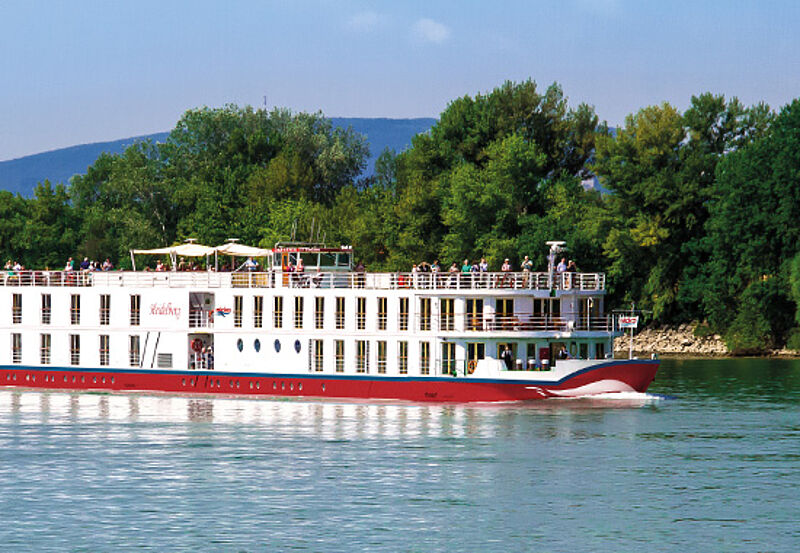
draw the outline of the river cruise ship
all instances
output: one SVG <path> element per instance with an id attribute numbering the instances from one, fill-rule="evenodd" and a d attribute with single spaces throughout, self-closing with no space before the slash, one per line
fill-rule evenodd
<path id="1" fill-rule="evenodd" d="M 134 263 L 143 255 L 169 256 L 171 270 L 72 272 L 9 271 L 0 279 L 0 387 L 270 397 L 280 396 L 435 402 L 482 402 L 517 401 L 646 390 L 658 368 L 658 360 L 613 359 L 612 340 L 621 333 L 616 317 L 604 311 L 605 274 L 556 271 L 555 260 L 565 244 L 550 241 L 548 272 L 451 272 L 373 273 L 355 268 L 352 247 L 329 248 L 311 244 L 278 244 L 268 251 L 231 243 L 216 248 L 192 244 L 130 252 Z M 249 260 L 229 272 L 213 270 L 219 259 L 245 259 Z M 205 257 L 208 270 L 179 270 L 191 256 Z"/>

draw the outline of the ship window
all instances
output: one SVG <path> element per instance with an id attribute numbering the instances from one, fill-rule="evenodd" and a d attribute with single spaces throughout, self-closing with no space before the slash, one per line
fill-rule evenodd
<path id="1" fill-rule="evenodd" d="M 399 330 L 404 331 L 408 330 L 409 314 L 409 298 L 405 297 L 401 297 L 399 300 Z"/>
<path id="2" fill-rule="evenodd" d="M 280 352 L 281 348 L 281 345 L 280 340 L 276 339 L 274 342 L 274 347 L 276 352 Z"/>
<path id="3" fill-rule="evenodd" d="M 340 373 L 344 371 L 345 351 L 344 340 L 335 340 L 335 370 Z"/>
<path id="4" fill-rule="evenodd" d="M 262 328 L 263 322 L 263 312 L 264 300 L 263 296 L 254 296 L 253 315 L 253 322 L 254 328 Z"/>
<path id="5" fill-rule="evenodd" d="M 599 342 L 595 344 L 595 349 L 596 355 L 594 356 L 598 359 L 604 359 L 605 357 L 605 344 L 601 342 Z"/>
<path id="6" fill-rule="evenodd" d="M 298 353 L 300 353 L 301 349 L 301 344 L 300 340 L 296 340 L 294 344 L 295 351 Z"/>
<path id="7" fill-rule="evenodd" d="M 16 364 L 21 363 L 22 359 L 22 338 L 20 333 L 12 333 L 12 362 Z"/>
<path id="8" fill-rule="evenodd" d="M 301 296 L 296 296 L 294 304 L 295 309 L 294 312 L 294 324 L 295 328 L 299 329 L 303 329 L 303 320 L 304 298 Z"/>
<path id="9" fill-rule="evenodd" d="M 356 368 L 356 372 L 361 373 L 368 372 L 367 362 L 368 354 L 368 345 L 367 341 L 363 340 L 357 340 L 356 343 L 355 362 Z"/>
<path id="10" fill-rule="evenodd" d="M 140 365 L 140 337 L 137 335 L 129 335 L 129 363 L 131 367 L 136 367 Z"/>
<path id="11" fill-rule="evenodd" d="M 275 296 L 273 299 L 273 324 L 274 328 L 282 328 L 283 316 L 283 296 Z"/>
<path id="12" fill-rule="evenodd" d="M 259 339 L 255 339 L 254 342 L 254 348 L 256 352 L 260 352 L 261 346 L 260 340 Z"/>
<path id="13" fill-rule="evenodd" d="M 242 327 L 243 298 L 239 295 L 234 295 L 234 327 Z"/>
<path id="14" fill-rule="evenodd" d="M 12 324 L 20 324 L 22 321 L 22 294 L 14 293 L 12 300 Z"/>
<path id="15" fill-rule="evenodd" d="M 109 344 L 109 335 L 100 335 L 99 355 L 100 365 L 105 366 L 109 365 L 109 353 L 110 349 Z"/>
<path id="16" fill-rule="evenodd" d="M 377 372 L 380 374 L 385 374 L 387 371 L 387 342 L 382 340 L 377 342 Z"/>
<path id="17" fill-rule="evenodd" d="M 313 340 L 314 364 L 314 369 L 317 373 L 323 371 L 324 355 L 324 344 L 323 340 L 316 339 L 318 340 Z"/>
<path id="18" fill-rule="evenodd" d="M 110 294 L 100 294 L 100 306 L 99 319 L 100 325 L 109 325 L 110 319 Z"/>
<path id="19" fill-rule="evenodd" d="M 357 297 L 357 312 L 356 316 L 357 328 L 359 330 L 364 330 L 366 327 L 366 297 Z"/>
<path id="20" fill-rule="evenodd" d="M 444 298 L 440 300 L 440 309 L 441 325 L 440 329 L 446 331 L 450 331 L 454 330 L 454 298 Z"/>
<path id="21" fill-rule="evenodd" d="M 141 295 L 130 295 L 130 326 L 138 326 L 140 323 L 140 317 Z"/>
<path id="22" fill-rule="evenodd" d="M 237 340 L 237 348 L 239 352 L 242 352 L 244 347 L 243 341 L 241 338 Z"/>
<path id="23" fill-rule="evenodd" d="M 335 325 L 337 330 L 341 330 L 345 328 L 345 297 L 336 297 L 336 309 L 335 313 L 336 325 Z"/>
<path id="24" fill-rule="evenodd" d="M 387 297 L 378 297 L 378 330 L 387 330 Z"/>
<path id="25" fill-rule="evenodd" d="M 420 298 L 420 312 L 419 323 L 421 331 L 427 331 L 431 330 L 431 298 Z"/>
<path id="26" fill-rule="evenodd" d="M 80 365 L 80 335 L 70 334 L 70 361 L 72 365 Z"/>
<path id="27" fill-rule="evenodd" d="M 51 294 L 41 294 L 41 323 L 48 326 L 51 322 Z"/>
<path id="28" fill-rule="evenodd" d="M 71 294 L 70 315 L 70 320 L 72 325 L 76 325 L 80 324 L 80 294 Z"/>
<path id="29" fill-rule="evenodd" d="M 324 297 L 315 297 L 315 329 L 323 329 L 324 323 Z"/>
<path id="30" fill-rule="evenodd" d="M 483 326 L 483 299 L 468 298 L 466 301 L 466 316 L 467 330 L 476 331 L 482 330 Z"/>
<path id="31" fill-rule="evenodd" d="M 420 373 L 427 376 L 430 372 L 430 353 L 431 349 L 430 342 L 420 342 Z"/>
<path id="32" fill-rule="evenodd" d="M 400 374 L 408 374 L 408 341 L 399 341 L 398 344 L 398 370 Z"/>

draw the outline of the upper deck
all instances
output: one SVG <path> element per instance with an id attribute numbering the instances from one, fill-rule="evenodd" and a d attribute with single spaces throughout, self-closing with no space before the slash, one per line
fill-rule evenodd
<path id="1" fill-rule="evenodd" d="M 194 289 L 229 288 L 311 288 L 336 289 L 409 290 L 463 291 L 467 290 L 500 291 L 520 290 L 545 291 L 549 290 L 605 292 L 605 273 L 578 273 L 568 272 L 551 274 L 544 272 L 416 273 L 319 272 L 315 271 L 296 273 L 278 271 L 262 272 L 225 272 L 203 271 L 186 272 L 126 271 L 91 272 L 31 271 L 2 273 L 0 285 L 8 287 L 101 287 Z"/>

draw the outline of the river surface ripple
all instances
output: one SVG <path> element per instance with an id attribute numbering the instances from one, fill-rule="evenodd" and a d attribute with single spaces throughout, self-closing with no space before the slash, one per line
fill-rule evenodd
<path id="1" fill-rule="evenodd" d="M 522 405 L 436 405 L 256 400 L 0 391 L 0 550 L 45 552 L 197 551 L 432 552 L 611 551 L 799 551 L 800 540 L 800 361 L 728 358 L 724 360 L 666 360 L 650 392 L 595 399 L 551 400 Z"/>

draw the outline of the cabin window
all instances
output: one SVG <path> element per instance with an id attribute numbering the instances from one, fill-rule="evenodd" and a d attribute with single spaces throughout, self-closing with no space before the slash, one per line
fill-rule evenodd
<path id="1" fill-rule="evenodd" d="M 454 299 L 450 298 L 442 298 L 440 301 L 441 330 L 446 331 L 450 331 L 454 330 Z"/>
<path id="2" fill-rule="evenodd" d="M 129 335 L 129 363 L 131 367 L 138 367 L 140 364 L 140 335 Z"/>
<path id="3" fill-rule="evenodd" d="M 294 300 L 294 327 L 297 329 L 303 329 L 303 320 L 304 298 L 301 296 L 296 296 Z"/>
<path id="4" fill-rule="evenodd" d="M 335 324 L 337 330 L 341 330 L 345 328 L 345 297 L 336 297 L 336 313 L 335 311 L 336 326 Z"/>
<path id="5" fill-rule="evenodd" d="M 484 303 L 482 299 L 467 298 L 466 303 L 466 323 L 467 330 L 474 331 L 479 331 L 483 329 L 483 307 Z"/>
<path id="6" fill-rule="evenodd" d="M 20 324 L 22 321 L 22 294 L 14 293 L 12 299 L 12 324 Z"/>
<path id="7" fill-rule="evenodd" d="M 408 341 L 398 341 L 398 372 L 401 374 L 408 374 Z"/>
<path id="8" fill-rule="evenodd" d="M 579 358 L 582 359 L 588 359 L 588 344 L 586 343 L 579 343 Z"/>
<path id="9" fill-rule="evenodd" d="M 599 342 L 595 344 L 595 357 L 598 359 L 604 359 L 605 357 L 605 343 Z"/>
<path id="10" fill-rule="evenodd" d="M 262 328 L 263 324 L 263 316 L 264 300 L 263 296 L 254 296 L 253 309 L 253 322 L 254 328 Z"/>
<path id="11" fill-rule="evenodd" d="M 21 363 L 22 359 L 22 338 L 20 333 L 14 333 L 11 335 L 12 339 L 12 362 L 16 364 Z"/>
<path id="12" fill-rule="evenodd" d="M 387 370 L 387 341 L 377 341 L 377 372 L 381 374 L 385 374 Z"/>
<path id="13" fill-rule="evenodd" d="M 235 295 L 233 299 L 234 299 L 234 327 L 242 327 L 243 298 L 239 295 Z"/>
<path id="14" fill-rule="evenodd" d="M 378 316 L 377 320 L 378 326 L 378 330 L 387 330 L 387 297 L 378 297 Z"/>
<path id="15" fill-rule="evenodd" d="M 441 347 L 441 366 L 442 374 L 451 375 L 456 373 L 456 357 L 455 359 L 456 344 L 452 342 L 442 342 Z"/>
<path id="16" fill-rule="evenodd" d="M 399 330 L 404 331 L 408 331 L 409 315 L 409 298 L 405 297 L 401 297 L 399 300 Z"/>
<path id="17" fill-rule="evenodd" d="M 70 342 L 70 359 L 71 365 L 80 365 L 80 335 L 74 334 L 69 334 Z"/>
<path id="18" fill-rule="evenodd" d="M 364 373 L 368 372 L 368 342 L 365 340 L 357 340 L 356 343 L 355 362 L 356 366 L 356 372 L 360 373 Z"/>
<path id="19" fill-rule="evenodd" d="M 49 325 L 51 322 L 51 304 L 52 306 L 51 294 L 41 294 L 41 324 L 45 325 Z"/>
<path id="20" fill-rule="evenodd" d="M 481 342 L 473 342 L 467 344 L 467 360 L 476 362 L 485 358 L 485 343 Z"/>
<path id="21" fill-rule="evenodd" d="M 316 372 L 323 372 L 324 352 L 324 344 L 323 340 L 316 339 L 318 340 L 313 340 L 313 367 Z"/>
<path id="22" fill-rule="evenodd" d="M 420 298 L 420 319 L 419 319 L 421 331 L 431 331 L 431 298 Z"/>
<path id="23" fill-rule="evenodd" d="M 496 320 L 498 329 L 511 329 L 514 325 L 514 300 L 510 298 L 501 298 L 496 300 Z"/>
<path id="24" fill-rule="evenodd" d="M 49 365 L 51 361 L 51 334 L 40 334 L 40 363 L 43 365 Z"/>
<path id="25" fill-rule="evenodd" d="M 335 340 L 335 371 L 339 373 L 344 372 L 345 352 L 345 346 L 343 340 Z"/>
<path id="26" fill-rule="evenodd" d="M 99 338 L 100 342 L 99 347 L 99 360 L 101 366 L 109 366 L 109 335 L 100 335 Z"/>
<path id="27" fill-rule="evenodd" d="M 357 300 L 357 318 L 356 316 L 357 328 L 359 330 L 365 330 L 366 326 L 366 297 L 358 297 Z"/>
<path id="28" fill-rule="evenodd" d="M 283 296 L 275 296 L 273 303 L 273 324 L 276 329 L 282 328 L 283 318 Z"/>
<path id="29" fill-rule="evenodd" d="M 71 295 L 70 319 L 72 325 L 76 325 L 80 324 L 80 295 L 76 294 Z"/>
<path id="30" fill-rule="evenodd" d="M 99 317 L 100 325 L 109 325 L 110 317 L 110 294 L 100 294 L 100 308 Z"/>
<path id="31" fill-rule="evenodd" d="M 422 375 L 426 375 L 430 374 L 430 361 L 431 357 L 430 355 L 431 347 L 430 342 L 424 341 L 426 342 L 420 342 L 420 372 Z"/>
<path id="32" fill-rule="evenodd" d="M 324 309 L 325 297 L 315 297 L 315 329 L 324 329 Z"/>
<path id="33" fill-rule="evenodd" d="M 130 326 L 140 326 L 140 317 L 141 295 L 130 295 Z"/>

